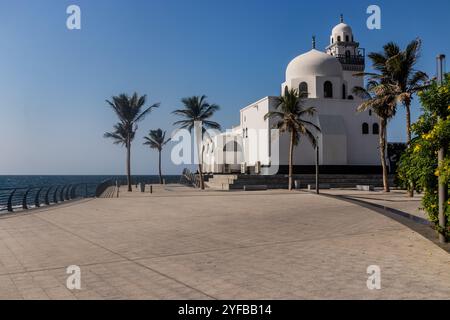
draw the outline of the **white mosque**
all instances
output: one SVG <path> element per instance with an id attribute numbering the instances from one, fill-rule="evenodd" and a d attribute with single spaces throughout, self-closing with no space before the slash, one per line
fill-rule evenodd
<path id="1" fill-rule="evenodd" d="M 361 100 L 352 94 L 354 86 L 363 86 L 363 77 L 354 77 L 355 73 L 365 71 L 365 53 L 354 37 L 351 27 L 345 23 L 341 15 L 341 22 L 332 29 L 329 46 L 323 52 L 315 49 L 315 39 L 313 39 L 313 50 L 295 57 L 287 66 L 285 82 L 281 86 L 281 91 L 294 88 L 309 95 L 304 102 L 305 106 L 316 107 L 316 116 L 311 120 L 321 128 L 321 132 L 317 132 L 318 153 L 305 136 L 295 149 L 294 154 L 295 173 L 313 173 L 317 152 L 322 173 L 378 173 L 380 169 L 379 164 L 378 137 L 379 128 L 376 116 L 369 111 L 358 113 L 357 108 Z M 203 144 L 203 164 L 204 172 L 215 173 L 274 173 L 269 169 L 274 166 L 279 173 L 286 173 L 288 162 L 288 151 L 289 143 L 288 134 L 283 134 L 279 137 L 271 131 L 275 120 L 263 118 L 269 111 L 276 108 L 276 97 L 268 96 L 257 101 L 240 110 L 240 125 L 224 133 L 213 136 Z"/>

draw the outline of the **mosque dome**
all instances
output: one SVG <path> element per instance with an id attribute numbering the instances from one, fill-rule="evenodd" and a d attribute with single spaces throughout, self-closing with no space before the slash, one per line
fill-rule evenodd
<path id="1" fill-rule="evenodd" d="M 331 39 L 331 43 L 338 42 L 353 42 L 353 33 L 352 29 L 348 24 L 344 23 L 343 15 L 341 15 L 340 23 L 333 28 L 332 31 Z"/>
<path id="2" fill-rule="evenodd" d="M 342 66 L 340 62 L 334 57 L 330 55 L 320 51 L 314 49 L 310 51 L 297 57 L 290 62 L 287 68 L 286 73 L 286 81 L 306 76 L 318 76 L 337 77 L 341 77 L 343 72 Z"/>
<path id="3" fill-rule="evenodd" d="M 352 35 L 352 28 L 348 25 L 344 23 L 340 23 L 333 28 L 332 33 L 333 36 L 336 37 L 339 35 L 341 35 L 341 36 L 346 34 L 348 35 Z"/>

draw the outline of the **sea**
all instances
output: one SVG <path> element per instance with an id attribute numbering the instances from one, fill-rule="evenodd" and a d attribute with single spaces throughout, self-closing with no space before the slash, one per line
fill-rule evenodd
<path id="1" fill-rule="evenodd" d="M 63 185 L 86 184 L 93 184 L 91 185 L 99 184 L 110 179 L 118 180 L 122 182 L 126 182 L 126 176 L 93 175 L 0 175 L 0 189 L 13 188 L 46 187 L 44 186 Z M 155 175 L 136 175 L 132 177 L 133 184 L 135 184 L 143 182 L 147 184 L 155 184 L 159 183 L 159 176 Z M 179 175 L 168 175 L 163 177 L 166 183 L 177 183 L 181 180 Z"/>

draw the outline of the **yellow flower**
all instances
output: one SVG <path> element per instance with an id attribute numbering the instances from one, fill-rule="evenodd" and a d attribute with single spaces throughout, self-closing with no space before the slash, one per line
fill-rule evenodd
<path id="1" fill-rule="evenodd" d="M 420 152 L 421 148 L 421 146 L 420 145 L 416 145 L 413 151 L 415 152 L 413 153 L 417 153 Z"/>
<path id="2" fill-rule="evenodd" d="M 437 170 L 436 169 L 435 176 L 439 177 L 440 176 L 440 172 L 441 171 Z"/>

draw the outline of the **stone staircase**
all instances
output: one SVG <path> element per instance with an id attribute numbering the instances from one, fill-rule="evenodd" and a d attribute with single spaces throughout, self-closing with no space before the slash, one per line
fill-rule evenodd
<path id="1" fill-rule="evenodd" d="M 215 175 L 211 176 L 205 184 L 209 189 L 226 191 L 231 190 L 243 190 L 245 186 L 267 185 L 269 189 L 287 189 L 288 183 L 288 177 L 284 175 L 265 176 L 259 175 L 242 175 L 238 174 L 224 175 Z M 382 175 L 366 174 L 368 175 L 330 174 L 324 174 L 320 176 L 320 184 L 328 185 L 332 188 L 356 188 L 357 185 L 372 185 L 376 187 L 383 187 Z M 308 185 L 315 185 L 315 175 L 308 175 L 298 175 L 294 176 L 294 181 L 299 179 L 301 188 L 307 188 Z M 389 177 L 389 184 L 394 187 L 394 177 L 393 175 Z"/>

